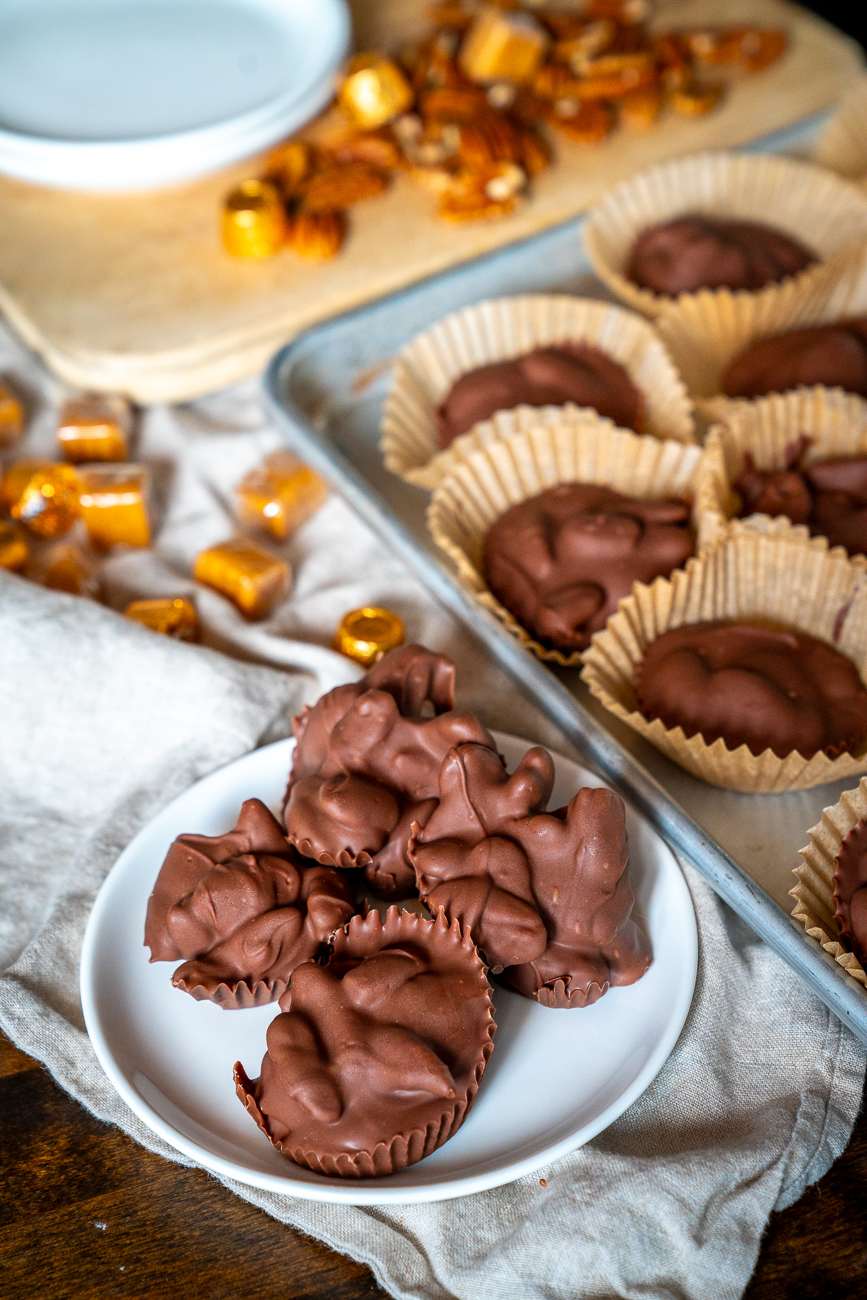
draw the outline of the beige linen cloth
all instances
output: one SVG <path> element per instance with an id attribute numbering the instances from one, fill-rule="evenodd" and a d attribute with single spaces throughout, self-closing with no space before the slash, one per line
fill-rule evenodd
<path id="1" fill-rule="evenodd" d="M 95 893 L 123 846 L 159 809 L 199 777 L 264 742 L 289 733 L 291 712 L 357 670 L 327 648 L 339 616 L 361 603 L 382 603 L 403 615 L 410 634 L 457 660 L 460 704 L 477 710 L 488 724 L 567 750 L 561 738 L 334 496 L 283 549 L 296 570 L 293 595 L 271 620 L 251 628 L 214 594 L 196 591 L 208 647 L 184 646 L 153 635 L 99 605 L 45 590 L 0 573 L 0 1026 L 18 1045 L 45 1063 L 56 1080 L 87 1108 L 169 1159 L 186 1162 L 130 1113 L 104 1077 L 85 1034 L 78 997 L 78 952 Z M 656 1081 L 630 1110 L 591 1144 L 537 1173 L 490 1192 L 434 1204 L 363 1209 L 312 1203 L 228 1183 L 230 1189 L 279 1219 L 370 1265 L 387 1291 L 408 1300 L 610 1300 L 728 1300 L 741 1294 L 751 1274 L 768 1214 L 795 1201 L 844 1149 L 860 1104 L 865 1051 L 771 951 L 686 867 L 699 922 L 701 955 L 694 1003 L 682 1038 Z M 120 607 L 135 595 L 194 591 L 188 569 L 196 550 L 232 531 L 227 508 L 233 483 L 279 441 L 262 416 L 254 384 L 184 407 L 145 412 L 135 453 L 154 469 L 162 524 L 154 551 L 111 558 L 102 574 L 110 603 Z M 29 388 L 35 409 L 26 451 L 49 452 L 58 392 L 33 360 L 5 334 L 0 334 L 0 372 Z"/>

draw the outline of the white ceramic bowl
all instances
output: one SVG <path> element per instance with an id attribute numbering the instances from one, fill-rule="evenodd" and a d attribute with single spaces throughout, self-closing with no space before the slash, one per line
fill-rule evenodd
<path id="1" fill-rule="evenodd" d="M 344 0 L 121 0 L 0 0 L 0 172 L 48 186 L 95 191 L 145 189 L 180 182 L 223 167 L 270 145 L 302 125 L 329 101 L 335 73 L 349 46 L 350 23 Z"/>

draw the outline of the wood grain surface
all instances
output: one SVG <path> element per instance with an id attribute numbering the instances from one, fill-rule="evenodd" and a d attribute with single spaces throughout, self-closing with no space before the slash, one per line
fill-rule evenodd
<path id="1" fill-rule="evenodd" d="M 582 146 L 556 137 L 557 164 L 534 182 L 532 199 L 506 220 L 451 226 L 435 219 L 433 196 L 401 176 L 386 194 L 352 208 L 350 240 L 340 255 L 327 264 L 304 263 L 289 249 L 264 262 L 237 261 L 224 253 L 219 240 L 219 208 L 226 190 L 257 167 L 249 162 L 191 185 L 136 195 L 75 195 L 0 178 L 0 310 L 58 374 L 74 385 L 125 392 L 140 401 L 184 400 L 259 371 L 279 346 L 306 326 L 564 221 L 587 208 L 613 183 L 655 162 L 702 149 L 736 146 L 801 119 L 832 104 L 859 73 L 862 55 L 854 43 L 810 13 L 782 0 L 664 0 L 654 21 L 661 27 L 744 22 L 787 29 L 791 41 L 787 53 L 766 71 L 738 79 L 718 110 L 698 120 L 668 116 L 649 133 L 617 132 L 600 146 Z M 359 43 L 397 43 L 417 30 L 426 0 L 352 0 Z"/>
<path id="2" fill-rule="evenodd" d="M 55 1085 L 46 1070 L 0 1037 L 0 1300 L 168 1300 L 364 1300 L 384 1294 L 367 1268 L 335 1253 L 234 1196 L 203 1171 L 176 1166 L 144 1150 L 118 1130 L 95 1119 Z M 863 1300 L 867 1293 L 867 1120 L 862 1114 L 846 1152 L 828 1174 L 792 1208 L 772 1218 L 745 1300 Z"/>

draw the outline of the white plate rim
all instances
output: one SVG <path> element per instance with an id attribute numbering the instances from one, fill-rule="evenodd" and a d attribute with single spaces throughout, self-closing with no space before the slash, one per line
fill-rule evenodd
<path id="1" fill-rule="evenodd" d="M 351 24 L 346 0 L 317 0 L 323 20 L 331 24 L 331 54 L 317 72 L 257 107 L 199 127 L 123 140 L 68 140 L 58 137 L 31 135 L 0 127 L 0 172 L 34 183 L 61 188 L 109 193 L 152 188 L 165 184 L 175 184 L 227 166 L 268 146 L 305 123 L 325 105 L 333 93 L 335 72 L 348 51 L 351 37 Z"/>
<path id="2" fill-rule="evenodd" d="M 102 913 L 108 910 L 112 889 L 142 839 L 158 818 L 169 816 L 177 803 L 196 787 L 262 751 L 254 750 L 213 771 L 177 796 L 139 831 L 116 860 L 100 887 L 87 922 L 81 952 L 79 987 L 84 1021 L 94 1051 L 111 1084 L 130 1108 L 149 1128 L 171 1146 L 220 1177 L 266 1191 L 320 1202 L 354 1205 L 411 1204 L 451 1199 L 501 1186 L 533 1172 L 587 1143 L 609 1126 L 643 1094 L 657 1076 L 676 1045 L 692 1004 L 698 965 L 698 932 L 694 904 L 680 865 L 672 850 L 636 809 L 632 811 L 648 826 L 672 861 L 675 886 L 681 892 L 691 924 L 680 936 L 685 975 L 673 1001 L 668 1024 L 634 1080 L 593 1119 L 558 1141 L 500 1168 L 464 1176 L 446 1175 L 425 1185 L 389 1187 L 386 1179 L 351 1181 L 322 1177 L 313 1183 L 251 1169 L 207 1150 L 175 1128 L 144 1099 L 117 1064 L 101 1022 L 96 1003 L 96 967 Z M 495 740 L 530 748 L 531 741 L 493 730 Z M 270 750 L 285 748 L 288 755 L 295 742 L 289 738 L 262 748 Z M 556 758 L 599 780 L 575 761 L 557 753 Z"/>

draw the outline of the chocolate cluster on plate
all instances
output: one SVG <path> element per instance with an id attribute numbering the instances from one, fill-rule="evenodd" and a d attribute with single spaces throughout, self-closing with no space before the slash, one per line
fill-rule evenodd
<path id="1" fill-rule="evenodd" d="M 359 682 L 334 689 L 295 719 L 296 745 L 284 805 L 285 829 L 256 798 L 244 803 L 237 827 L 221 836 L 182 835 L 172 845 L 149 901 L 145 938 L 155 960 L 184 960 L 172 978 L 176 987 L 228 1007 L 247 1007 L 280 998 L 281 1014 L 270 1024 L 260 1077 L 252 1082 L 239 1063 L 234 1074 L 239 1098 L 275 1146 L 295 1162 L 327 1174 L 359 1178 L 394 1172 L 430 1153 L 458 1129 L 472 1103 L 492 1047 L 494 1025 L 487 974 L 489 968 L 519 993 L 549 1007 L 586 1007 L 614 985 L 637 981 L 651 962 L 649 943 L 633 920 L 623 803 L 608 790 L 579 790 L 567 808 L 547 811 L 554 783 L 554 761 L 544 749 L 531 749 L 510 777 L 490 733 L 472 713 L 454 711 L 454 664 L 420 646 L 406 646 L 385 655 Z M 432 920 L 392 906 L 383 920 L 362 891 L 381 896 L 422 899 Z"/>

